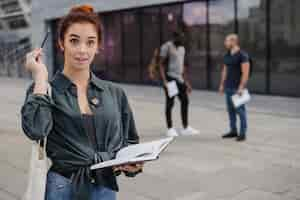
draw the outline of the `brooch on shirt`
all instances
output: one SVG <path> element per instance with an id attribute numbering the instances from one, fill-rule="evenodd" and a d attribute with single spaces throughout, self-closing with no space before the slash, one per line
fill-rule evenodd
<path id="1" fill-rule="evenodd" d="M 91 99 L 92 104 L 96 106 L 98 106 L 100 102 L 98 98 L 95 97 Z"/>

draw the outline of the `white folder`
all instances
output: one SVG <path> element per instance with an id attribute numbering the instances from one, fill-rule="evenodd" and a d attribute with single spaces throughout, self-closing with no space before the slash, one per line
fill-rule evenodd
<path id="1" fill-rule="evenodd" d="M 177 95 L 178 95 L 179 91 L 177 86 L 176 81 L 171 81 L 167 83 L 167 86 L 168 96 L 171 98 Z"/>
<path id="2" fill-rule="evenodd" d="M 245 89 L 243 90 L 241 95 L 237 94 L 233 95 L 232 98 L 233 103 L 235 108 L 241 107 L 240 106 L 245 104 L 249 102 L 251 99 L 250 93 L 249 93 L 248 89 Z"/>

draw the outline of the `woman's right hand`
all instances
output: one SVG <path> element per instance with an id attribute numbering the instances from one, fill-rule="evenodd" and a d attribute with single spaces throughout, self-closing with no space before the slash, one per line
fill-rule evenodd
<path id="1" fill-rule="evenodd" d="M 48 71 L 46 65 L 43 63 L 42 58 L 43 53 L 41 48 L 38 48 L 26 54 L 26 59 L 25 66 L 26 70 L 27 70 L 32 73 L 33 79 L 34 77 L 35 82 L 47 82 L 48 80 Z"/>

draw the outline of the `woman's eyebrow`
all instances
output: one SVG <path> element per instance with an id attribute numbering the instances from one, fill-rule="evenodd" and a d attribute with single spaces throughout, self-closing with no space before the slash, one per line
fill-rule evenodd
<path id="1" fill-rule="evenodd" d="M 96 39 L 96 37 L 95 36 L 92 36 L 88 37 L 88 39 Z"/>
<path id="2" fill-rule="evenodd" d="M 80 38 L 80 36 L 75 34 L 70 34 L 70 37 L 73 37 Z"/>

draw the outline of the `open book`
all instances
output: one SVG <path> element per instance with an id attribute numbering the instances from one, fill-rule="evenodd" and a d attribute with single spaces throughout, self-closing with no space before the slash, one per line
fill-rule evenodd
<path id="1" fill-rule="evenodd" d="M 243 90 L 241 95 L 237 94 L 233 95 L 232 98 L 233 103 L 235 108 L 237 108 L 247 103 L 251 100 L 251 97 L 248 90 L 246 89 Z"/>
<path id="2" fill-rule="evenodd" d="M 170 138 L 163 139 L 155 141 L 144 143 L 133 145 L 131 145 L 122 149 L 116 154 L 116 158 L 115 159 L 99 163 L 91 166 L 92 171 L 93 170 L 103 168 L 116 166 L 133 163 L 149 161 L 157 160 L 158 159 L 161 152 L 172 142 L 174 138 L 170 137 Z"/>

